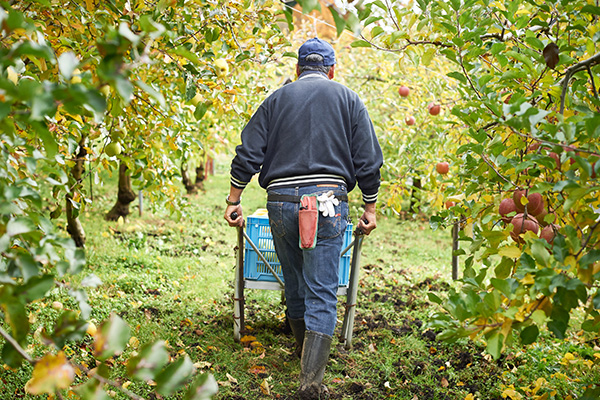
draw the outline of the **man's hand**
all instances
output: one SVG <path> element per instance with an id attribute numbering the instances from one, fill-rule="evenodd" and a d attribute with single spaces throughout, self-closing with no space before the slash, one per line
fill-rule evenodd
<path id="1" fill-rule="evenodd" d="M 376 219 L 375 203 L 365 204 L 365 210 L 363 214 L 360 218 L 357 225 L 357 229 L 360 229 L 365 235 L 369 235 L 377 226 Z"/>
<path id="2" fill-rule="evenodd" d="M 242 210 L 242 205 L 236 205 L 234 206 L 227 206 L 224 218 L 226 219 L 230 227 L 243 227 L 244 221 Z M 231 218 L 233 213 L 233 216 L 236 218 Z"/>

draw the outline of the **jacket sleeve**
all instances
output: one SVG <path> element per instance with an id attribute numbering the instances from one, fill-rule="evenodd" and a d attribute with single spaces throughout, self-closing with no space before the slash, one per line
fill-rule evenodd
<path id="1" fill-rule="evenodd" d="M 236 147 L 236 155 L 231 164 L 231 186 L 241 189 L 244 189 L 250 181 L 253 175 L 259 172 L 263 163 L 266 148 L 268 129 L 268 119 L 266 109 L 263 103 L 258 109 L 244 128 L 241 134 L 242 143 Z"/>
<path id="2" fill-rule="evenodd" d="M 377 139 L 373 125 L 365 106 L 361 103 L 357 115 L 356 122 L 353 127 L 352 155 L 356 178 L 359 187 L 362 193 L 362 198 L 365 203 L 376 203 L 380 184 L 380 169 L 383 163 L 383 157 L 381 149 Z"/>

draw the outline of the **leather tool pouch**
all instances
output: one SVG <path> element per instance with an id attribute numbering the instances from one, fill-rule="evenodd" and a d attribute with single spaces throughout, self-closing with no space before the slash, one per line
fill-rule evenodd
<path id="1" fill-rule="evenodd" d="M 317 195 L 303 195 L 300 200 L 299 219 L 300 248 L 305 249 L 311 249 L 316 246 L 317 238 L 318 221 L 319 213 L 318 208 Z"/>

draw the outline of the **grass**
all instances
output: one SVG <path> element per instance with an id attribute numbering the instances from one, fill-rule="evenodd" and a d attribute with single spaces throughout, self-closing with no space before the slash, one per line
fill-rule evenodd
<path id="1" fill-rule="evenodd" d="M 140 218 L 134 206 L 128 222 L 108 223 L 101 218 L 114 201 L 107 188 L 96 196 L 93 209 L 88 209 L 82 217 L 88 238 L 86 270 L 69 285 L 74 285 L 90 273 L 98 276 L 103 284 L 88 291 L 92 321 L 98 325 L 112 313 L 118 314 L 130 325 L 132 338 L 124 354 L 111 360 L 113 378 L 144 398 L 155 399 L 150 383 L 137 381 L 128 382 L 125 372 L 125 360 L 145 343 L 164 339 L 173 360 L 187 353 L 199 370 L 210 371 L 220 384 L 217 399 L 287 399 L 297 386 L 300 362 L 292 356 L 293 339 L 284 325 L 284 308 L 279 291 L 246 290 L 246 326 L 254 339 L 238 343 L 233 340 L 233 282 L 235 262 L 236 232 L 223 221 L 224 198 L 228 190 L 228 178 L 222 173 L 207 180 L 205 191 L 189 198 L 190 206 L 181 220 L 170 219 L 157 203 Z M 436 333 L 424 328 L 435 307 L 426 299 L 429 291 L 443 296 L 451 286 L 451 240 L 449 231 L 431 231 L 424 220 L 402 220 L 380 217 L 376 231 L 364 241 L 352 350 L 345 350 L 336 337 L 325 380 L 333 399 L 463 399 L 469 396 L 481 399 L 499 399 L 513 387 L 522 394 L 532 393 L 538 384 L 537 395 L 547 393 L 550 400 L 580 395 L 581 379 L 593 382 L 600 377 L 594 351 L 581 351 L 575 335 L 562 342 L 546 337 L 528 350 L 514 347 L 498 362 L 483 354 L 483 347 L 467 340 L 449 344 L 435 340 Z M 51 307 L 58 300 L 67 309 L 77 309 L 77 303 L 68 295 L 66 287 L 53 290 L 48 297 L 33 304 L 30 311 L 34 330 L 51 329 L 60 311 Z M 31 366 L 25 365 L 20 370 L 0 369 L 0 398 L 46 398 L 27 395 L 22 388 L 31 374 Z M 81 365 L 93 367 L 92 338 L 88 336 L 80 342 L 69 342 L 64 351 Z M 264 207 L 265 193 L 253 182 L 244 193 L 244 213 Z M 27 350 L 38 357 L 44 348 L 36 332 Z M 351 215 L 359 216 L 358 203 L 353 199 Z M 120 392 L 107 388 L 115 399 L 127 398 Z M 340 304 L 339 319 L 343 319 L 343 308 Z"/>

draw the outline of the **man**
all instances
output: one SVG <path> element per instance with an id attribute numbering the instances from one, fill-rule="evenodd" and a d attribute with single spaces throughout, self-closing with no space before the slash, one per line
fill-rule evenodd
<path id="1" fill-rule="evenodd" d="M 298 50 L 297 80 L 278 89 L 262 103 L 242 132 L 242 144 L 236 148 L 236 155 L 231 164 L 231 186 L 225 216 L 230 226 L 243 226 L 241 194 L 253 175 L 260 172 L 259 183 L 268 192 L 267 205 L 270 225 L 276 251 L 281 264 L 284 277 L 288 319 L 301 354 L 300 386 L 297 395 L 300 399 L 319 399 L 323 390 L 321 383 L 328 358 L 337 315 L 336 310 L 340 253 L 348 218 L 347 192 L 352 190 L 358 183 L 366 207 L 356 227 L 368 235 L 376 226 L 376 203 L 380 181 L 380 170 L 383 158 L 369 115 L 363 103 L 355 92 L 334 81 L 335 55 L 331 44 L 314 37 L 305 42 Z M 299 213 L 302 195 L 319 195 L 323 215 L 319 213 L 315 248 L 300 248 L 299 243 Z"/>

